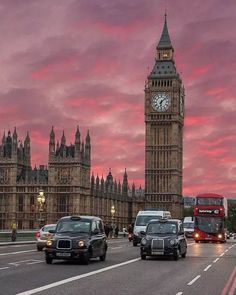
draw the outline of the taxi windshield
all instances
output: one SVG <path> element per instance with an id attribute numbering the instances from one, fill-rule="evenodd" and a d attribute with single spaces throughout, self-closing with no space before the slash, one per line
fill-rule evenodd
<path id="1" fill-rule="evenodd" d="M 88 220 L 62 220 L 60 221 L 59 221 L 56 228 L 56 232 L 59 233 L 89 233 L 91 228 L 91 222 Z"/>
<path id="2" fill-rule="evenodd" d="M 147 234 L 153 235 L 158 234 L 176 234 L 177 232 L 177 225 L 174 223 L 167 222 L 163 223 L 150 223 L 147 228 Z"/>

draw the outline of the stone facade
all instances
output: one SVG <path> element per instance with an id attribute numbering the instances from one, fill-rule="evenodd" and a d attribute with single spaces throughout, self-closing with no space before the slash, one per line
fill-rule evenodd
<path id="1" fill-rule="evenodd" d="M 162 209 L 171 211 L 173 217 L 178 218 L 182 217 L 182 185 L 183 141 L 184 109 L 184 88 L 180 77 L 176 69 L 174 59 L 174 50 L 171 43 L 168 31 L 166 17 L 160 41 L 157 45 L 155 63 L 153 69 L 147 78 L 145 85 L 145 123 L 146 127 L 145 140 L 145 199 L 146 207 Z"/>
<path id="2" fill-rule="evenodd" d="M 16 220 L 19 229 L 33 229 L 38 228 L 41 222 L 48 223 L 54 223 L 61 217 L 67 215 L 79 214 L 88 215 L 97 215 L 103 218 L 104 222 L 115 223 L 121 227 L 133 221 L 139 208 L 143 206 L 143 189 L 136 189 L 133 183 L 131 190 L 128 183 L 128 176 L 125 170 L 122 184 L 114 180 L 110 170 L 106 179 L 91 176 L 91 149 L 90 136 L 88 131 L 84 141 L 81 141 L 81 137 L 79 128 L 76 129 L 74 144 L 66 145 L 66 138 L 63 132 L 60 142 L 56 142 L 54 130 L 51 130 L 49 141 L 49 152 L 48 167 L 41 165 L 32 169 L 31 164 L 30 138 L 28 132 L 23 144 L 18 141 L 16 127 L 12 136 L 9 130 L 7 137 L 4 133 L 0 150 L 0 229 L 10 229 L 12 222 Z M 41 212 L 39 210 L 39 205 L 37 201 L 39 190 L 43 190 L 46 200 Z M 113 216 L 111 214 L 111 206 L 114 206 L 115 212 Z"/>

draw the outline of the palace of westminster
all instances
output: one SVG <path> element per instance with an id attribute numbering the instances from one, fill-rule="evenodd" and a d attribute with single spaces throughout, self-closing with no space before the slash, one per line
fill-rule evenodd
<path id="1" fill-rule="evenodd" d="M 54 223 L 61 217 L 67 215 L 96 215 L 101 217 L 105 222 L 114 223 L 120 227 L 125 226 L 133 222 L 138 211 L 145 208 L 157 208 L 161 210 L 170 210 L 173 217 L 178 218 L 182 217 L 182 182 L 183 148 L 184 102 L 184 87 L 175 66 L 174 51 L 168 32 L 166 14 L 161 37 L 156 47 L 156 53 L 154 66 L 145 83 L 145 105 L 144 109 L 145 123 L 145 188 L 137 187 L 133 184 L 128 184 L 128 176 L 125 168 L 122 182 L 115 180 L 110 170 L 106 178 L 91 175 L 91 142 L 89 132 L 83 141 L 78 127 L 75 131 L 74 144 L 66 145 L 66 139 L 64 131 L 59 144 L 52 127 L 49 138 L 48 166 L 41 165 L 33 169 L 31 165 L 31 156 L 30 137 L 28 133 L 23 143 L 19 141 L 16 128 L 12 132 L 4 133 L 0 147 L 0 229 L 9 229 L 13 221 L 17 221 L 18 229 L 36 229 L 42 220 L 46 223 Z M 44 205 L 37 203 L 40 190 L 45 195 L 45 201 Z"/>

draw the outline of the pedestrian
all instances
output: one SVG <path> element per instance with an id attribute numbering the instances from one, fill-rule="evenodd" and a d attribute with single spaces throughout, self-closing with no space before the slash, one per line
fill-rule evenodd
<path id="1" fill-rule="evenodd" d="M 122 229 L 123 233 L 123 237 L 126 237 L 127 231 L 126 227 L 123 227 L 123 231 Z"/>
<path id="2" fill-rule="evenodd" d="M 106 223 L 104 227 L 105 233 L 108 239 L 109 236 L 109 233 L 110 229 L 108 224 Z"/>
<path id="3" fill-rule="evenodd" d="M 16 221 L 13 221 L 11 225 L 12 232 L 11 233 L 11 240 L 14 241 L 16 240 L 17 234 L 17 225 Z"/>
<path id="4" fill-rule="evenodd" d="M 115 238 L 117 238 L 118 237 L 119 229 L 117 225 L 115 228 Z"/>

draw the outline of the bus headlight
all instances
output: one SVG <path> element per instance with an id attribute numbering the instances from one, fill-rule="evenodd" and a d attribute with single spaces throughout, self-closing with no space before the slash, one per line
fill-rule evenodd
<path id="1" fill-rule="evenodd" d="M 222 237 L 222 234 L 218 234 L 218 238 L 221 239 L 222 239 L 223 235 Z"/>
<path id="2" fill-rule="evenodd" d="M 199 234 L 197 233 L 195 233 L 195 238 L 198 238 L 199 236 Z"/>
<path id="3" fill-rule="evenodd" d="M 46 244 L 48 247 L 52 246 L 53 242 L 52 240 L 47 240 Z"/>

